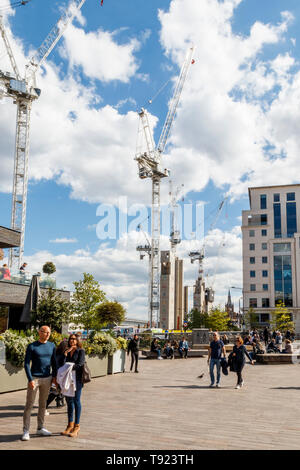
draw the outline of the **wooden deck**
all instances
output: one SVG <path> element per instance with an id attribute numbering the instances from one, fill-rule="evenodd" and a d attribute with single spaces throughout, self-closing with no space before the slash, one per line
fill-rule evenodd
<path id="1" fill-rule="evenodd" d="M 86 385 L 83 391 L 83 406 L 80 435 L 78 439 L 73 439 L 59 435 L 66 425 L 66 409 L 50 407 L 51 416 L 45 418 L 45 425 L 53 434 L 50 438 L 34 436 L 36 425 L 36 408 L 33 412 L 31 430 L 31 441 L 21 442 L 22 417 L 26 391 L 8 393 L 0 395 L 0 450 L 9 449 L 79 449 L 136 450 L 145 449 L 149 450 L 238 449 L 300 449 L 300 412 L 299 403 L 300 381 L 300 365 L 290 364 L 273 366 L 263 365 L 246 365 L 244 371 L 245 387 L 235 391 L 236 377 L 234 373 L 222 377 L 221 389 L 208 389 L 209 379 L 205 358 L 189 358 L 175 361 L 165 360 L 161 361 L 141 359 L 139 365 L 140 374 L 125 373 L 99 378 Z M 197 376 L 204 371 L 206 375 L 200 381 Z"/>

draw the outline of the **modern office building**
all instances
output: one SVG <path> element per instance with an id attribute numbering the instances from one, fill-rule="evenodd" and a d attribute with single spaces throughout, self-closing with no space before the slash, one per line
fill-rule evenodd
<path id="1" fill-rule="evenodd" d="M 184 321 L 184 298 L 183 275 L 183 261 L 177 258 L 172 251 L 161 251 L 161 270 L 160 293 L 160 328 L 171 330 L 172 329 L 181 329 Z"/>
<path id="2" fill-rule="evenodd" d="M 245 311 L 252 307 L 257 315 L 258 321 L 262 324 L 270 324 L 271 314 L 278 302 L 282 301 L 292 314 L 296 327 L 296 332 L 300 334 L 300 230 L 300 190 L 300 184 L 249 188 L 249 194 L 250 210 L 242 212 L 243 264 L 243 298 Z"/>

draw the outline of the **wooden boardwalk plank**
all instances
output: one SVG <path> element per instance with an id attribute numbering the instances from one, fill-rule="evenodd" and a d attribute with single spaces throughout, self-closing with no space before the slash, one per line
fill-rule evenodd
<path id="1" fill-rule="evenodd" d="M 236 375 L 230 372 L 228 376 L 222 376 L 222 389 L 208 389 L 210 382 L 205 358 L 191 358 L 174 361 L 140 360 L 140 374 L 127 373 L 95 379 L 84 387 L 82 399 L 83 404 L 80 435 L 78 439 L 65 438 L 58 433 L 66 427 L 66 408 L 50 408 L 50 416 L 45 418 L 45 426 L 54 434 L 48 438 L 35 436 L 37 408 L 33 412 L 31 426 L 31 441 L 21 442 L 22 418 L 26 391 L 8 393 L 0 395 L 0 450 L 9 449 L 67 449 L 148 450 L 239 449 L 300 449 L 300 411 L 298 406 L 300 386 L 300 366 L 291 364 L 271 366 L 265 365 L 245 366 L 244 373 L 246 385 L 240 390 L 235 390 Z M 197 377 L 204 370 L 206 375 L 200 381 Z"/>

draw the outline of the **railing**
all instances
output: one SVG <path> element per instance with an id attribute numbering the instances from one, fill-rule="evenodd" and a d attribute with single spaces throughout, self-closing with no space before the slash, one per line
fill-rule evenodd
<path id="1" fill-rule="evenodd" d="M 12 273 L 6 268 L 0 268 L 0 282 L 15 284 L 21 284 L 25 285 L 30 286 L 33 274 L 26 271 L 22 272 L 20 271 L 16 273 Z M 39 275 L 39 281 L 40 287 L 45 288 L 50 288 L 56 289 L 56 279 L 47 275 L 42 275 L 39 273 L 35 273 Z"/>

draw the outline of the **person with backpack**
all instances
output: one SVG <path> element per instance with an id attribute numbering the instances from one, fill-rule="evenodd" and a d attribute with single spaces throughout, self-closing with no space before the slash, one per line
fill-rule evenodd
<path id="1" fill-rule="evenodd" d="M 244 384 L 244 382 L 242 376 L 242 371 L 244 367 L 246 361 L 245 359 L 246 355 L 253 366 L 254 362 L 251 358 L 244 344 L 243 345 L 243 340 L 241 336 L 237 336 L 234 347 L 233 348 L 232 355 L 233 369 L 237 374 L 237 382 L 236 389 L 240 389 Z"/>
<path id="2" fill-rule="evenodd" d="M 81 405 L 81 396 L 83 385 L 83 371 L 85 360 L 85 352 L 79 339 L 75 334 L 70 334 L 68 341 L 68 348 L 64 351 L 63 366 L 67 363 L 73 363 L 73 367 L 72 370 L 75 371 L 75 381 L 76 387 L 75 396 L 68 396 L 66 397 L 68 412 L 68 424 L 66 430 L 60 433 L 65 436 L 73 437 L 77 437 L 80 429 Z M 75 410 L 75 422 L 74 419 L 74 408 Z"/>

